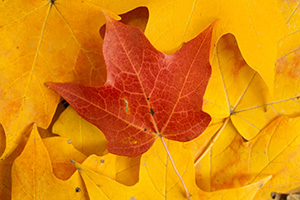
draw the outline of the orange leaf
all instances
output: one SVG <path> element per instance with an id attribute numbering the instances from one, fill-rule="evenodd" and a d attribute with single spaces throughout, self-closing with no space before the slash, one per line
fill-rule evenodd
<path id="1" fill-rule="evenodd" d="M 213 0 L 200 0 L 196 1 L 192 0 L 178 1 L 146 1 L 136 0 L 126 1 L 118 0 L 113 3 L 109 0 L 89 0 L 94 4 L 102 6 L 117 13 L 121 13 L 140 6 L 146 6 L 149 10 L 150 17 L 145 32 L 146 35 L 154 46 L 161 51 L 168 53 L 174 52 L 182 46 L 182 44 L 190 40 L 205 29 L 209 24 L 218 19 L 218 23 L 215 28 L 217 34 L 213 41 L 215 41 L 224 34 L 231 33 L 235 36 L 243 56 L 250 67 L 257 71 L 266 83 L 267 86 L 272 95 L 274 80 L 274 64 L 276 61 L 276 56 L 279 40 L 283 37 L 287 35 L 287 27 L 283 18 L 273 0 L 266 0 L 262 1 L 256 0 L 229 0 L 225 1 Z"/>
<path id="2" fill-rule="evenodd" d="M 203 97 L 211 72 L 209 61 L 209 55 L 211 43 L 213 24 L 192 40 L 185 44 L 182 48 L 172 55 L 163 54 L 155 49 L 139 29 L 127 26 L 107 17 L 107 28 L 103 47 L 103 51 L 108 73 L 106 83 L 100 87 L 94 87 L 73 83 L 46 83 L 46 85 L 59 93 L 82 117 L 102 130 L 108 141 L 108 150 L 112 153 L 133 157 L 140 155 L 148 150 L 159 136 L 178 141 L 188 141 L 198 137 L 205 129 L 212 118 L 202 110 Z"/>

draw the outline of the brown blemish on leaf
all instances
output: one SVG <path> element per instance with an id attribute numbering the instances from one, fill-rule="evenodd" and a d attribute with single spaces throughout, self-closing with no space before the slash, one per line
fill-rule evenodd
<path id="1" fill-rule="evenodd" d="M 150 109 L 150 114 L 153 116 L 155 113 L 153 109 L 151 107 Z"/>
<path id="2" fill-rule="evenodd" d="M 277 60 L 276 66 L 275 71 L 276 69 L 276 74 L 278 75 L 282 74 L 294 79 L 298 79 L 300 76 L 300 49 L 298 49 L 291 54 L 285 57 L 281 57 L 281 58 Z"/>

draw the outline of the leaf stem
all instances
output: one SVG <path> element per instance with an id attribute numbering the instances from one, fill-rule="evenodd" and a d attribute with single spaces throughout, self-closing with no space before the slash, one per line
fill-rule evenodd
<path id="1" fill-rule="evenodd" d="M 183 180 L 176 167 L 172 157 L 165 142 L 165 141 L 161 135 L 160 138 L 166 151 L 171 162 L 174 169 L 182 184 L 185 190 L 187 198 L 190 200 L 191 200 L 190 195 L 186 186 Z"/>
<path id="2" fill-rule="evenodd" d="M 223 123 L 223 124 L 210 140 L 208 143 L 209 143 L 207 147 L 205 148 L 206 150 L 197 158 L 196 159 L 194 163 L 194 166 L 196 166 L 204 156 L 211 148 L 212 146 L 215 142 L 219 136 L 222 131 L 223 131 L 227 124 L 230 118 L 229 116 Z"/>

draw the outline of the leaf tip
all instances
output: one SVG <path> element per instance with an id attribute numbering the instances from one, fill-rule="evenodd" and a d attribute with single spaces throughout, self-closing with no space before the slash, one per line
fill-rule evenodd
<path id="1" fill-rule="evenodd" d="M 50 88 L 51 82 L 45 82 L 44 85 L 48 88 Z"/>
<path id="2" fill-rule="evenodd" d="M 121 19 L 121 17 L 114 13 L 108 10 L 104 9 L 102 9 L 102 12 L 107 22 L 111 21 L 112 19 L 119 20 Z"/>

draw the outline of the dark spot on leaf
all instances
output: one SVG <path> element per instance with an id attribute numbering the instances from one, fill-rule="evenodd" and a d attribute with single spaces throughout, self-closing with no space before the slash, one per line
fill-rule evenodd
<path id="1" fill-rule="evenodd" d="M 274 199 L 276 198 L 276 193 L 275 192 L 271 192 L 271 198 Z"/>
<path id="2" fill-rule="evenodd" d="M 76 187 L 75 190 L 77 193 L 81 191 L 82 190 L 78 187 Z"/>
<path id="3" fill-rule="evenodd" d="M 55 1 L 56 0 L 50 0 L 50 3 L 53 5 Z"/>
<path id="4" fill-rule="evenodd" d="M 133 197 L 130 197 L 130 200 L 137 200 Z"/>
<path id="5" fill-rule="evenodd" d="M 127 127 L 129 124 L 126 124 Z"/>
<path id="6" fill-rule="evenodd" d="M 101 159 L 100 162 L 103 163 L 106 161 L 103 159 Z"/>
<path id="7" fill-rule="evenodd" d="M 19 49 L 19 46 L 15 47 L 18 49 Z"/>
<path id="8" fill-rule="evenodd" d="M 99 183 L 97 186 L 100 187 Z"/>
<path id="9" fill-rule="evenodd" d="M 147 99 L 148 100 L 150 100 L 149 96 Z"/>
<path id="10" fill-rule="evenodd" d="M 147 131 L 146 127 L 144 130 L 145 131 Z"/>
<path id="11" fill-rule="evenodd" d="M 153 116 L 155 113 L 153 109 L 151 107 L 150 109 L 150 114 Z"/>
<path id="12" fill-rule="evenodd" d="M 189 137 L 186 137 L 186 141 L 190 141 Z"/>

